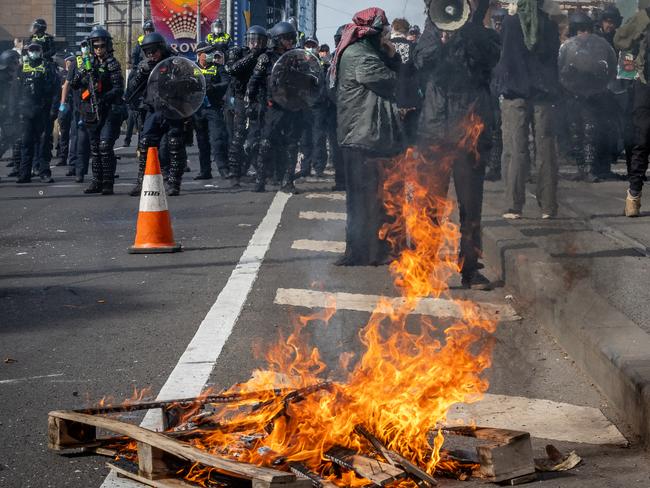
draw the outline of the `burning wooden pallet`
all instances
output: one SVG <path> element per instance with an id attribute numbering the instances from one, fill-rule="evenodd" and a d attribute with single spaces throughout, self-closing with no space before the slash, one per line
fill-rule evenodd
<path id="1" fill-rule="evenodd" d="M 120 475 L 153 487 L 170 488 L 196 486 L 182 480 L 180 474 L 195 465 L 218 472 L 222 482 L 217 486 L 251 486 L 255 488 L 335 488 L 334 482 L 322 478 L 301 463 L 285 460 L 282 456 L 269 453 L 273 458 L 272 468 L 253 465 L 210 453 L 191 445 L 189 440 L 199 432 L 223 427 L 218 425 L 204 426 L 200 429 L 174 430 L 185 411 L 197 411 L 207 406 L 271 396 L 288 401 L 298 399 L 309 392 L 324 388 L 327 383 L 301 390 L 276 390 L 261 393 L 218 395 L 164 402 L 140 402 L 124 405 L 70 411 L 53 411 L 49 413 L 49 448 L 56 451 L 79 450 L 113 456 L 119 451 L 116 445 L 136 444 L 137 463 L 125 461 L 108 463 Z M 476 459 L 467 462 L 476 462 L 480 467 L 473 474 L 491 481 L 523 480 L 535 474 L 529 433 L 495 429 L 462 427 L 443 429 L 446 435 L 464 436 L 489 441 L 476 447 Z M 425 471 L 396 452 L 390 450 L 363 426 L 357 426 L 355 433 L 368 441 L 374 451 L 362 454 L 340 447 L 333 447 L 324 456 L 341 470 L 353 471 L 357 477 L 364 478 L 373 486 L 384 486 L 409 477 L 423 488 L 430 488 L 437 484 L 436 480 Z M 107 415 L 158 409 L 162 411 L 166 431 L 162 433 L 149 430 Z M 99 436 L 100 432 L 108 432 L 110 436 Z"/>

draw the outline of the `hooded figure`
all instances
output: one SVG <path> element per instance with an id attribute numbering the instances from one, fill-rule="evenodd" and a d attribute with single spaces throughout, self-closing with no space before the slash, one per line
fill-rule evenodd
<path id="1" fill-rule="evenodd" d="M 481 251 L 481 221 L 482 201 L 485 166 L 490 153 L 493 111 L 492 95 L 489 87 L 491 72 L 499 57 L 499 36 L 494 30 L 484 27 L 482 22 L 487 10 L 487 1 L 481 1 L 466 23 L 454 31 L 442 31 L 429 19 L 415 49 L 414 62 L 425 88 L 425 92 L 418 129 L 418 148 L 437 174 L 438 185 L 431 191 L 446 199 L 452 171 L 458 201 L 461 229 L 460 256 L 462 282 L 465 287 L 484 289 L 489 288 L 489 281 L 478 272 L 478 261 Z M 469 147 L 462 141 L 466 138 L 468 121 L 475 126 L 481 125 L 482 129 L 476 141 L 476 147 Z"/>
<path id="2" fill-rule="evenodd" d="M 388 22 L 383 9 L 369 8 L 356 14 L 352 22 L 345 27 L 330 71 L 330 81 L 337 89 L 338 140 L 342 151 L 347 185 L 347 200 L 346 251 L 337 264 L 344 265 L 380 265 L 388 261 L 388 246 L 379 236 L 379 231 L 386 218 L 380 193 L 381 183 L 382 159 L 392 157 L 400 153 L 403 149 L 404 137 L 395 97 L 401 60 L 394 47 L 388 39 Z"/>

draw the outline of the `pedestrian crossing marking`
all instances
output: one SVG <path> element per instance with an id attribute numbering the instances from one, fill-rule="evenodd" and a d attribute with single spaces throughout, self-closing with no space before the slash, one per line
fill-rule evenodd
<path id="1" fill-rule="evenodd" d="M 330 212 L 308 211 L 301 211 L 299 214 L 299 218 L 309 220 L 335 220 L 346 221 L 346 213 L 340 212 Z"/>
<path id="2" fill-rule="evenodd" d="M 344 310 L 366 312 L 372 312 L 376 310 L 380 301 L 388 299 L 393 307 L 397 307 L 404 303 L 404 297 L 386 297 L 377 295 L 359 294 L 339 292 L 328 292 L 306 289 L 295 289 L 279 288 L 274 299 L 274 304 L 310 308 L 327 308 L 334 302 L 337 310 Z M 439 298 L 422 298 L 412 313 L 418 315 L 425 315 L 439 317 L 462 318 L 461 301 Z M 502 321 L 522 320 L 521 318 L 509 304 L 497 304 L 481 302 L 473 302 L 486 318 Z"/>
<path id="3" fill-rule="evenodd" d="M 345 242 L 341 241 L 318 240 L 300 239 L 302 240 L 297 240 L 292 243 L 292 249 L 320 252 L 339 253 L 343 253 L 345 250 Z"/>
<path id="4" fill-rule="evenodd" d="M 479 425 L 483 427 L 502 428 L 530 432 L 532 437 L 561 441 L 592 444 L 602 444 L 626 446 L 628 442 L 619 431 L 603 414 L 598 408 L 588 407 L 542 399 L 534 399 L 516 396 L 485 394 L 481 401 L 474 403 L 454 405 L 449 412 L 447 419 L 450 426 L 457 422 Z"/>
<path id="5" fill-rule="evenodd" d="M 346 201 L 346 193 L 309 193 L 304 196 L 308 199 L 321 199 L 339 201 Z"/>

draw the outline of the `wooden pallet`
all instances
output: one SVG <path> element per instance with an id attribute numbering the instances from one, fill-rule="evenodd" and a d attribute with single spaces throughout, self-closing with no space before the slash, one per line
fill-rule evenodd
<path id="1" fill-rule="evenodd" d="M 138 474 L 123 472 L 121 474 L 138 480 L 147 479 L 150 486 L 180 486 L 175 475 L 180 465 L 199 463 L 204 466 L 215 468 L 220 472 L 232 477 L 252 481 L 252 488 L 310 488 L 312 483 L 308 480 L 300 479 L 291 473 L 234 461 L 211 454 L 196 448 L 187 443 L 153 431 L 108 417 L 72 411 L 53 411 L 49 413 L 48 426 L 49 448 L 57 451 L 82 448 L 93 448 L 101 445 L 105 441 L 97 437 L 98 428 L 120 436 L 125 436 L 137 442 Z"/>

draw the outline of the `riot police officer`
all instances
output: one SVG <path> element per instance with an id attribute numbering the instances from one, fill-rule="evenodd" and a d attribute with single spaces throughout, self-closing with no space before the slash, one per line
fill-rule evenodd
<path id="1" fill-rule="evenodd" d="M 72 82 L 72 89 L 82 89 L 80 114 L 89 135 L 93 178 L 91 184 L 83 191 L 88 194 L 99 193 L 106 195 L 112 195 L 116 165 L 116 159 L 114 151 L 114 144 L 119 134 L 124 112 L 122 97 L 124 90 L 124 81 L 119 63 L 113 56 L 112 36 L 102 27 L 95 27 L 88 36 L 91 53 L 83 59 L 82 67 L 77 72 Z"/>
<path id="2" fill-rule="evenodd" d="M 125 97 L 129 104 L 141 94 L 145 111 L 144 121 L 138 144 L 138 175 L 136 184 L 130 193 L 131 196 L 140 196 L 147 157 L 148 147 L 158 147 L 162 138 L 166 133 L 168 141 L 170 165 L 168 179 L 168 196 L 176 196 L 180 194 L 181 181 L 187 162 L 187 155 L 185 145 L 185 124 L 188 119 L 168 119 L 154 109 L 153 104 L 148 98 L 147 80 L 153 68 L 161 61 L 173 55 L 164 37 L 159 32 L 153 32 L 144 37 L 142 44 L 142 48 L 145 58 L 140 62 L 134 75 L 130 78 L 128 87 Z"/>
<path id="3" fill-rule="evenodd" d="M 206 36 L 205 41 L 212 46 L 214 46 L 218 50 L 225 54 L 232 45 L 232 38 L 225 30 L 221 19 L 216 19 L 212 24 L 211 28 L 212 32 Z"/>
<path id="4" fill-rule="evenodd" d="M 37 43 L 41 45 L 43 52 L 43 56 L 46 60 L 50 60 L 55 53 L 54 41 L 54 37 L 46 32 L 47 28 L 47 24 L 45 20 L 40 18 L 34 20 L 31 34 L 26 44 L 28 45 L 33 43 Z"/>
<path id="5" fill-rule="evenodd" d="M 231 49 L 232 57 L 226 68 L 231 78 L 231 92 L 234 99 L 234 115 L 231 141 L 228 154 L 230 173 L 233 179 L 233 187 L 239 187 L 243 164 L 243 148 L 247 135 L 249 125 L 247 125 L 248 115 L 254 120 L 249 121 L 249 124 L 257 124 L 256 110 L 257 106 L 254 102 L 249 101 L 247 114 L 246 92 L 248 83 L 259 58 L 266 48 L 268 40 L 267 30 L 260 26 L 251 26 L 246 35 L 246 46 L 242 49 L 237 48 L 238 52 L 234 53 L 235 48 Z"/>
<path id="6" fill-rule="evenodd" d="M 59 88 L 57 75 L 52 64 L 45 61 L 43 57 L 43 49 L 41 44 L 33 42 L 27 47 L 27 59 L 24 63 L 22 68 L 19 99 L 21 122 L 21 161 L 19 171 L 18 183 L 27 183 L 31 181 L 32 167 L 35 150 L 39 145 L 45 129 L 47 120 L 51 112 L 52 101 Z M 39 173 L 42 182 L 47 183 L 53 182 L 49 167 L 40 167 Z"/>
<path id="7" fill-rule="evenodd" d="M 304 48 L 305 46 L 306 38 L 307 40 L 305 33 L 299 30 L 298 21 L 296 17 L 291 16 L 287 21 L 288 23 L 292 25 L 295 30 L 297 34 L 297 39 L 296 43 L 298 48 Z"/>
<path id="8" fill-rule="evenodd" d="M 18 124 L 16 124 L 15 118 L 17 111 L 16 103 L 18 99 L 20 60 L 20 56 L 14 49 L 4 51 L 0 55 L 0 84 L 3 88 L 0 92 L 0 157 L 6 152 L 8 148 L 14 146 L 12 157 L 15 168 L 20 164 L 20 146 L 13 145 L 20 137 Z"/>
<path id="9" fill-rule="evenodd" d="M 223 99 L 229 83 L 229 79 L 222 66 L 215 63 L 215 57 L 214 48 L 205 42 L 201 42 L 196 47 L 197 63 L 206 81 L 206 94 L 203 104 L 193 116 L 193 122 L 199 151 L 200 171 L 195 180 L 211 179 L 211 152 L 215 157 L 218 170 L 222 177 L 226 177 L 228 172 L 227 159 L 227 137 L 223 109 Z"/>
<path id="10" fill-rule="evenodd" d="M 300 117 L 294 112 L 290 112 L 285 110 L 272 100 L 269 88 L 273 66 L 284 53 L 295 48 L 297 40 L 297 32 L 293 25 L 287 22 L 279 22 L 272 29 L 273 48 L 260 55 L 247 88 L 247 111 L 250 113 L 256 100 L 262 108 L 261 119 L 261 133 L 256 168 L 256 192 L 264 192 L 267 175 L 272 166 L 272 157 L 275 152 L 275 174 L 282 178 L 282 191 L 295 191 L 294 180 L 295 167 L 297 159 L 297 145 L 300 134 Z"/>
<path id="11" fill-rule="evenodd" d="M 153 21 L 149 19 L 144 21 L 142 27 L 143 33 L 138 37 L 136 45 L 133 48 L 131 53 L 130 68 L 132 69 L 138 66 L 142 59 L 142 49 L 141 47 L 145 36 L 155 31 L 155 27 Z"/>

